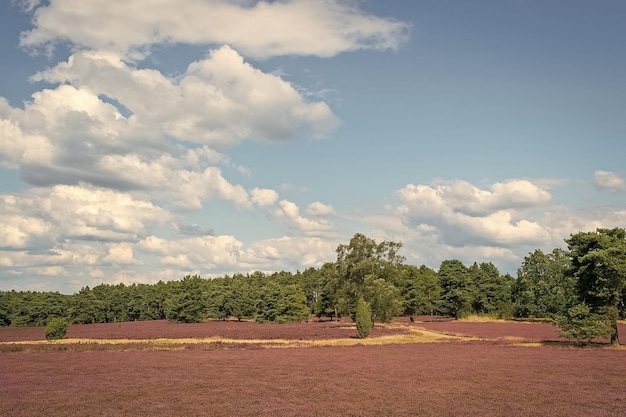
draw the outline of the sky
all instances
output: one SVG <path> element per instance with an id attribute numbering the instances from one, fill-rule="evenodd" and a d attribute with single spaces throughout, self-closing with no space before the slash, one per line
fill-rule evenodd
<path id="1" fill-rule="evenodd" d="M 335 249 L 359 232 L 376 240 L 402 242 L 407 263 L 437 268 L 443 260 L 458 259 L 467 264 L 489 262 L 514 276 L 524 257 L 536 249 L 551 251 L 575 232 L 626 226 L 626 2 L 619 0 L 228 0 L 89 0 L 6 0 L 0 7 L 0 289 L 73 292 L 102 283 L 156 283 L 194 274 L 209 277 L 251 272 L 299 271 L 336 260 Z"/>

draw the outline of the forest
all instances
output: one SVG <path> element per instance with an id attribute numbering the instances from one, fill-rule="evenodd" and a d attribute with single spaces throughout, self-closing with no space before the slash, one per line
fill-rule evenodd
<path id="1" fill-rule="evenodd" d="M 524 258 L 516 277 L 502 273 L 490 262 L 464 264 L 457 259 L 443 260 L 437 270 L 424 266 L 409 265 L 401 255 L 402 243 L 389 241 L 378 242 L 360 233 L 355 234 L 350 241 L 337 247 L 336 261 L 295 273 L 282 271 L 269 274 L 258 272 L 206 279 L 196 275 L 188 275 L 179 280 L 152 284 L 101 284 L 92 288 L 85 287 L 70 296 L 56 292 L 0 291 L 0 326 L 44 326 L 53 318 L 64 318 L 70 323 L 101 323 L 143 320 L 168 320 L 182 323 L 199 322 L 209 319 L 253 319 L 259 322 L 281 323 L 308 320 L 312 315 L 330 320 L 349 316 L 355 319 L 358 301 L 364 301 L 369 308 L 372 322 L 389 322 L 396 316 L 438 315 L 457 319 L 472 314 L 503 318 L 546 318 L 559 325 L 564 336 L 585 339 L 597 336 L 610 337 L 613 343 L 619 343 L 616 320 L 626 317 L 626 242 L 624 229 L 614 228 L 572 234 L 566 241 L 569 250 L 557 248 L 547 253 L 537 249 Z"/>

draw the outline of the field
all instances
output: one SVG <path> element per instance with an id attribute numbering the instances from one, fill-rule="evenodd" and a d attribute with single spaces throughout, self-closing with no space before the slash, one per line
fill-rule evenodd
<path id="1" fill-rule="evenodd" d="M 419 321 L 411 324 L 405 319 L 383 326 L 377 324 L 368 340 L 355 339 L 356 330 L 350 321 L 273 325 L 231 321 L 181 325 L 161 321 L 70 326 L 65 341 L 45 342 L 43 328 L 0 328 L 0 416 L 462 416 L 626 416 L 626 350 L 611 348 L 601 344 L 582 348 L 558 338 L 556 328 L 545 323 L 492 322 L 488 323 Z M 621 335 L 626 335 L 626 326 L 621 325 Z"/>

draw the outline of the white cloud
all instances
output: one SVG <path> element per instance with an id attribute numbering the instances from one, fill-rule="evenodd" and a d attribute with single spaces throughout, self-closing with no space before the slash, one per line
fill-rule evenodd
<path id="1" fill-rule="evenodd" d="M 321 218 L 312 219 L 304 217 L 300 215 L 298 206 L 293 202 L 286 200 L 281 200 L 273 213 L 276 218 L 290 227 L 298 231 L 307 235 L 314 235 L 327 234 L 332 231 L 332 225 L 328 220 Z"/>
<path id="2" fill-rule="evenodd" d="M 2 233 L 6 247 L 13 249 L 22 249 L 33 246 L 40 248 L 52 248 L 55 242 L 62 242 L 66 239 L 82 240 L 125 241 L 135 241 L 142 237 L 152 227 L 166 222 L 169 218 L 169 213 L 146 200 L 129 194 L 87 186 L 66 186 L 61 185 L 50 188 L 37 188 L 16 196 L 10 195 L 0 195 L 0 217 L 7 223 Z"/>
<path id="3" fill-rule="evenodd" d="M 127 243 L 117 243 L 113 244 L 108 244 L 108 254 L 103 258 L 104 262 L 111 263 L 116 265 L 127 264 L 132 264 L 136 263 L 133 254 L 133 249 L 131 245 Z"/>
<path id="4" fill-rule="evenodd" d="M 232 269 L 238 262 L 242 248 L 243 243 L 231 236 L 205 236 L 174 240 L 168 240 L 152 236 L 139 242 L 139 247 L 146 251 L 160 255 L 161 264 L 171 266 L 193 268 L 200 268 L 206 270 L 218 268 L 227 268 Z"/>
<path id="5" fill-rule="evenodd" d="M 277 202 L 279 197 L 278 193 L 274 190 L 268 189 L 255 188 L 250 191 L 252 201 L 256 204 L 262 206 L 272 206 Z"/>
<path id="6" fill-rule="evenodd" d="M 623 177 L 611 172 L 603 171 L 596 171 L 594 174 L 594 183 L 597 188 L 614 192 L 617 191 L 626 191 L 626 181 Z"/>
<path id="7" fill-rule="evenodd" d="M 250 174 L 248 168 L 234 164 L 214 147 L 233 145 L 246 138 L 285 139 L 294 138 L 302 125 L 309 125 L 313 133 L 330 132 L 337 126 L 337 119 L 324 103 L 307 103 L 292 86 L 276 76 L 265 74 L 251 67 L 232 49 L 225 47 L 213 52 L 209 58 L 191 64 L 187 73 L 179 79 L 169 79 L 157 71 L 130 67 L 114 55 L 94 52 L 78 52 L 67 61 L 39 74 L 34 79 L 62 84 L 55 88 L 36 92 L 23 109 L 10 107 L 4 99 L 0 100 L 0 164 L 11 168 L 20 169 L 23 180 L 38 186 L 87 183 L 103 187 L 124 190 L 161 190 L 157 198 L 169 200 L 172 206 L 200 209 L 205 199 L 220 198 L 233 201 L 238 207 L 251 208 L 249 197 L 243 187 L 229 183 L 215 164 L 229 166 L 244 174 Z M 133 113 L 127 118 L 109 100 L 114 100 Z M 202 145 L 194 149 L 185 148 L 191 141 Z M 171 141 L 182 141 L 180 145 L 172 146 Z"/>
<path id="8" fill-rule="evenodd" d="M 0 212 L 0 222 L 3 226 L 0 229 L 0 248 L 15 249 L 28 249 L 36 246 L 50 231 L 51 225 L 41 219 L 36 217 L 13 214 L 8 214 Z"/>
<path id="9" fill-rule="evenodd" d="M 526 180 L 510 180 L 503 183 L 497 183 L 491 186 L 491 191 L 481 189 L 467 182 L 459 181 L 431 186 L 410 184 L 398 191 L 397 195 L 401 203 L 395 210 L 407 226 L 429 225 L 436 228 L 443 242 L 454 246 L 465 245 L 498 245 L 508 246 L 524 243 L 541 242 L 548 237 L 547 231 L 535 221 L 523 218 L 520 213 L 525 209 L 544 206 L 552 200 L 549 193 Z"/>
<path id="10" fill-rule="evenodd" d="M 306 211 L 307 215 L 312 216 L 332 216 L 336 214 L 334 209 L 331 205 L 327 205 L 320 202 L 314 202 L 308 206 Z"/>
<path id="11" fill-rule="evenodd" d="M 317 237 L 284 237 L 280 238 L 262 240 L 254 243 L 246 252 L 246 256 L 243 260 L 247 262 L 251 270 L 267 270 L 273 272 L 281 270 L 287 270 L 304 269 L 311 266 L 318 267 L 327 262 L 333 262 L 336 256 L 335 249 L 341 242 L 331 239 L 325 239 Z"/>
<path id="12" fill-rule="evenodd" d="M 49 266 L 51 267 L 47 267 L 33 268 L 33 272 L 38 275 L 49 276 L 61 276 L 66 274 L 67 273 L 66 269 L 60 266 Z"/>
<path id="13" fill-rule="evenodd" d="M 421 209 L 428 213 L 439 213 L 443 211 L 452 210 L 473 215 L 485 214 L 500 209 L 517 209 L 544 205 L 550 203 L 551 197 L 547 191 L 527 180 L 512 179 L 501 183 L 496 183 L 491 186 L 491 190 L 483 190 L 465 181 L 458 180 L 446 183 L 436 184 L 432 186 L 409 184 L 397 192 L 401 200 L 413 202 L 420 205 Z"/>
<path id="14" fill-rule="evenodd" d="M 8 168 L 17 169 L 21 165 L 32 165 L 49 164 L 54 153 L 54 149 L 47 137 L 37 134 L 25 134 L 15 122 L 10 120 L 0 118 L 0 161 L 0 165 Z M 2 106 L 3 98 L 0 98 L 0 106 Z M 0 111 L 0 117 L 2 117 L 2 113 Z"/>
<path id="15" fill-rule="evenodd" d="M 81 109 L 92 115 L 97 106 L 108 110 L 119 124 L 118 135 L 124 134 L 136 137 L 138 133 L 150 132 L 150 136 L 164 135 L 191 142 L 215 146 L 231 146 L 246 138 L 252 138 L 273 140 L 294 138 L 301 125 L 309 126 L 315 136 L 324 137 L 337 128 L 339 121 L 324 102 L 307 102 L 289 83 L 274 75 L 263 73 L 244 61 L 238 53 L 229 47 L 225 46 L 211 52 L 207 58 L 190 64 L 185 74 L 177 79 L 169 79 L 156 70 L 134 68 L 121 61 L 121 57 L 99 52 L 77 52 L 64 63 L 36 75 L 33 80 L 43 80 L 53 83 L 71 83 L 81 91 L 84 102 L 92 102 L 89 108 Z M 100 102 L 97 95 L 103 95 L 117 101 L 132 113 L 127 121 L 114 105 Z"/>
<path id="16" fill-rule="evenodd" d="M 404 243 L 404 253 L 408 261 L 418 264 L 422 263 L 435 268 L 445 259 L 459 259 L 467 264 L 476 261 L 494 262 L 500 269 L 514 274 L 524 256 L 534 249 L 551 250 L 556 247 L 565 247 L 564 240 L 572 233 L 626 224 L 626 210 L 605 209 L 574 209 L 553 203 L 549 193 L 530 180 L 511 180 L 501 183 L 497 183 L 485 190 L 466 182 L 456 181 L 448 183 L 437 181 L 430 185 L 412 183 L 397 191 L 398 205 L 388 205 L 386 215 L 367 215 L 362 220 L 373 228 L 372 234 L 379 239 L 399 240 Z M 540 180 L 553 186 L 566 183 L 562 181 Z"/>
<path id="17" fill-rule="evenodd" d="M 138 155 L 110 155 L 103 157 L 98 167 L 104 172 L 116 173 L 120 180 L 137 188 L 146 190 L 156 198 L 165 199 L 174 207 L 193 208 L 197 209 L 202 207 L 202 201 L 212 197 L 216 197 L 231 201 L 241 208 L 251 208 L 248 194 L 242 186 L 230 184 L 222 175 L 221 170 L 216 167 L 208 167 L 201 171 L 193 171 L 185 169 L 181 166 L 181 161 L 175 159 L 168 154 L 156 159 L 145 161 Z"/>
<path id="18" fill-rule="evenodd" d="M 162 43 L 213 44 L 229 44 L 248 56 L 265 57 L 296 54 L 329 57 L 344 51 L 363 49 L 385 50 L 398 48 L 408 37 L 410 26 L 402 22 L 370 15 L 359 9 L 357 2 L 336 0 L 289 0 L 272 2 L 260 1 L 235 2 L 227 0 L 186 0 L 183 4 L 156 0 L 126 0 L 123 5 L 112 7 L 110 1 L 96 0 L 77 2 L 70 0 L 56 0 L 40 8 L 35 0 L 28 3 L 27 11 L 35 9 L 33 20 L 34 28 L 22 34 L 21 45 L 28 48 L 50 48 L 59 42 L 67 42 L 88 49 L 115 51 L 136 58 L 143 58 L 148 52 L 151 45 Z"/>

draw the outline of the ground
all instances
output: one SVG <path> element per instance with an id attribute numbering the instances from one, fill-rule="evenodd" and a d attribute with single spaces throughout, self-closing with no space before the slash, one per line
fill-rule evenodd
<path id="1" fill-rule="evenodd" d="M 18 329 L 0 328 L 0 408 L 3 416 L 398 416 L 403 415 L 436 416 L 478 415 L 483 416 L 626 416 L 623 389 L 626 384 L 626 350 L 600 345 L 582 348 L 559 339 L 556 328 L 545 323 L 410 322 L 406 319 L 375 328 L 367 342 L 354 338 L 357 329 L 348 321 L 277 325 L 215 321 L 194 325 L 180 325 L 164 322 L 148 322 L 69 326 L 68 341 L 57 343 L 44 341 L 43 328 Z"/>

